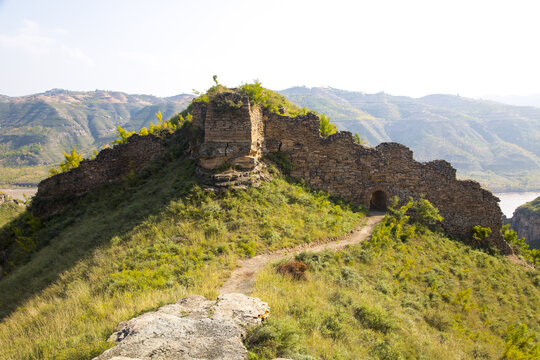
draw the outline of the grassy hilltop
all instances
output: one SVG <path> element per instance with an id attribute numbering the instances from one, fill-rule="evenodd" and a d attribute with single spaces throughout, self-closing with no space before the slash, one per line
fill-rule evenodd
<path id="1" fill-rule="evenodd" d="M 24 212 L 0 228 L 0 254 L 5 257 L 0 287 L 0 359 L 89 359 L 114 345 L 106 340 L 119 323 L 191 293 L 215 298 L 221 285 L 240 259 L 286 247 L 317 241 L 345 234 L 362 223 L 367 211 L 308 187 L 273 170 L 274 179 L 257 188 L 229 191 L 218 195 L 206 190 L 195 175 L 196 163 L 186 155 L 192 140 L 199 136 L 188 121 L 167 138 L 169 150 L 140 173 L 90 192 L 59 214 L 41 221 Z M 537 269 L 514 264 L 491 249 L 475 249 L 449 238 L 436 229 L 397 211 L 380 225 L 369 242 L 334 253 L 302 254 L 296 260 L 308 266 L 297 278 L 273 265 L 258 276 L 254 295 L 269 303 L 272 310 L 271 321 L 251 332 L 246 342 L 252 359 L 272 359 L 277 356 L 289 356 L 295 359 L 454 359 L 459 358 L 500 359 L 504 353 L 507 359 L 533 359 L 537 339 L 528 336 L 540 331 L 540 275 Z M 248 93 L 264 105 L 272 107 L 283 100 L 253 91 Z"/>

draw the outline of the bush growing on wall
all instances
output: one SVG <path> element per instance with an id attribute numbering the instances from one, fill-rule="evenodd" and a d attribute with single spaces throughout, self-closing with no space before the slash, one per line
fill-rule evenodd
<path id="1" fill-rule="evenodd" d="M 328 136 L 336 133 L 337 129 L 336 125 L 330 122 L 330 118 L 325 115 L 326 114 L 321 114 L 320 117 L 320 135 L 323 136 Z"/>
<path id="2" fill-rule="evenodd" d="M 49 174 L 52 176 L 60 173 L 68 171 L 71 169 L 78 167 L 80 163 L 83 159 L 83 153 L 78 153 L 74 147 L 70 154 L 64 152 L 64 161 L 60 165 L 49 170 Z"/>

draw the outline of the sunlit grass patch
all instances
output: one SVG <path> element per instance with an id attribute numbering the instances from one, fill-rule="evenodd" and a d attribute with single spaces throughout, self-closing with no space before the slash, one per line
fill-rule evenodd
<path id="1" fill-rule="evenodd" d="M 299 281 L 276 270 L 279 264 L 269 265 L 257 278 L 253 294 L 267 301 L 272 308 L 269 326 L 279 335 L 279 324 L 285 324 L 285 330 L 296 329 L 297 344 L 290 348 L 271 348 L 263 351 L 255 345 L 250 349 L 253 359 L 271 359 L 278 356 L 297 358 L 308 356 L 319 359 L 501 359 L 506 352 L 509 359 L 535 359 L 538 343 L 532 336 L 540 331 L 540 293 L 539 272 L 512 264 L 502 256 L 475 249 L 430 230 L 421 224 L 410 224 L 400 219 L 388 217 L 375 230 L 371 240 L 337 252 L 305 253 L 296 256 L 296 260 L 307 264 L 306 281 Z M 516 348 L 521 341 L 525 343 L 524 350 Z M 526 330 L 520 327 L 519 323 L 526 324 Z M 414 231 L 409 231 L 408 226 L 414 226 Z"/>
<path id="2" fill-rule="evenodd" d="M 4 231 L 3 243 L 13 245 L 13 264 L 8 275 L 0 281 L 0 312 L 5 316 L 0 324 L 0 359 L 38 358 L 45 359 L 89 359 L 113 345 L 106 341 L 118 323 L 176 300 L 188 294 L 198 294 L 215 299 L 219 288 L 239 259 L 281 248 L 341 235 L 355 228 L 365 216 L 362 210 L 330 199 L 327 194 L 314 191 L 280 177 L 257 188 L 234 191 L 219 195 L 205 191 L 192 177 L 194 166 L 190 160 L 175 160 L 150 168 L 144 173 L 128 182 L 108 185 L 84 197 L 63 213 L 33 227 L 23 220 L 9 224 L 17 227 L 35 243 L 35 249 L 27 253 L 19 248 L 11 231 Z"/>

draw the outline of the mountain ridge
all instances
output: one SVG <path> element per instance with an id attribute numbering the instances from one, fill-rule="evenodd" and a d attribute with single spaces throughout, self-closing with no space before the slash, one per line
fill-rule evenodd
<path id="1" fill-rule="evenodd" d="M 413 150 L 418 160 L 447 159 L 458 169 L 458 175 L 463 178 L 472 178 L 495 191 L 540 190 L 540 108 L 507 105 L 490 100 L 475 99 L 445 94 L 433 94 L 417 98 L 395 96 L 382 92 L 371 94 L 328 87 L 292 87 L 279 92 L 297 104 L 327 114 L 340 129 L 358 133 L 372 145 L 390 141 L 403 143 Z M 118 125 L 130 131 L 137 131 L 151 121 L 158 122 L 154 114 L 160 110 L 166 119 L 185 109 L 193 95 L 181 94 L 167 97 L 102 90 L 88 91 L 76 91 L 61 89 L 52 89 L 41 93 L 16 97 L 0 95 L 0 167 L 5 168 L 6 179 L 0 178 L 0 183 L 11 184 L 17 183 L 34 184 L 45 176 L 46 167 L 60 162 L 63 151 L 69 151 L 74 146 L 86 155 L 111 141 Z M 35 166 L 42 166 L 33 176 L 29 175 Z"/>

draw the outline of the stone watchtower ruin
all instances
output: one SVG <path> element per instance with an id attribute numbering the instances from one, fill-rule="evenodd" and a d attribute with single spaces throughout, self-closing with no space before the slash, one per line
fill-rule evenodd
<path id="1" fill-rule="evenodd" d="M 226 163 L 234 166 L 238 166 L 247 169 L 253 169 L 261 157 L 264 134 L 263 113 L 260 106 L 251 106 L 249 98 L 237 93 L 223 93 L 212 97 L 207 107 L 203 104 L 194 105 L 194 125 L 204 128 L 204 143 L 199 147 L 198 162 L 201 167 L 208 170 L 217 168 Z"/>
<path id="2" fill-rule="evenodd" d="M 479 245 L 493 245 L 505 254 L 512 253 L 510 246 L 504 241 L 500 232 L 502 225 L 502 213 L 498 205 L 499 199 L 474 181 L 456 180 L 456 170 L 444 159 L 421 163 L 414 160 L 412 151 L 403 145 L 396 143 L 383 143 L 374 148 L 357 145 L 351 133 L 342 131 L 327 137 L 319 136 L 319 117 L 312 113 L 291 117 L 268 111 L 250 102 L 249 98 L 237 92 L 232 91 L 212 95 L 208 103 L 196 102 L 192 104 L 193 125 L 204 130 L 204 141 L 189 150 L 199 163 L 198 173 L 205 176 L 210 174 L 215 186 L 244 186 L 255 184 L 266 176 L 261 158 L 265 155 L 279 152 L 287 156 L 292 165 L 291 176 L 304 180 L 311 186 L 373 209 L 385 210 L 391 197 L 398 196 L 402 201 L 423 196 L 437 207 L 444 218 L 442 224 L 446 231 L 465 240 L 472 240 L 472 228 L 476 225 L 491 228 L 492 234 Z M 38 192 L 32 203 L 32 211 L 35 216 L 44 217 L 58 212 L 84 194 L 102 185 L 123 179 L 132 172 L 137 172 L 166 151 L 167 146 L 164 140 L 152 135 L 143 136 L 133 135 L 127 143 L 104 150 L 93 160 L 85 160 L 76 168 L 43 180 L 38 187 Z M 233 174 L 222 169 L 239 169 Z"/>
<path id="3" fill-rule="evenodd" d="M 265 110 L 258 105 L 251 104 L 248 97 L 234 91 L 213 95 L 207 103 L 193 103 L 193 124 L 204 129 L 204 141 L 198 151 L 198 165 L 206 171 L 235 166 L 249 171 L 257 167 L 263 155 L 279 152 L 287 155 L 292 164 L 291 176 L 303 179 L 312 187 L 324 190 L 372 209 L 385 210 L 390 198 L 396 196 L 403 200 L 423 196 L 437 207 L 444 218 L 442 225 L 449 233 L 467 240 L 472 239 L 472 228 L 476 225 L 492 228 L 492 232 L 482 245 L 493 245 L 505 254 L 513 252 L 500 233 L 502 225 L 502 213 L 498 205 L 499 199 L 474 181 L 456 180 L 456 171 L 448 162 L 441 160 L 421 163 L 414 160 L 412 150 L 398 143 L 383 143 L 374 148 L 357 145 L 350 132 L 342 132 L 322 138 L 319 133 L 319 117 L 312 113 L 294 117 L 286 116 Z"/>

